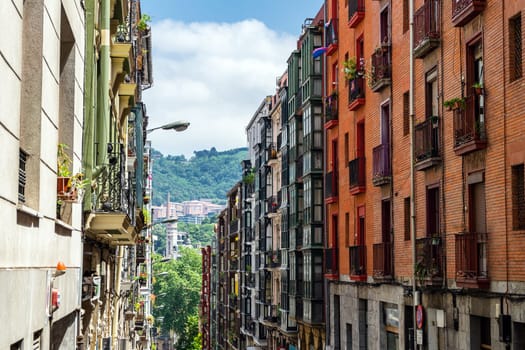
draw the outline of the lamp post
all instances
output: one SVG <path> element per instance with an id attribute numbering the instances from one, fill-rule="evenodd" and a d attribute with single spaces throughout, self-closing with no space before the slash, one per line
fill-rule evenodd
<path id="1" fill-rule="evenodd" d="M 147 129 L 146 133 L 151 133 L 152 131 L 160 129 L 167 130 L 174 130 L 180 132 L 185 130 L 189 127 L 190 123 L 190 122 L 180 120 L 182 121 L 177 121 L 173 122 L 160 126 L 149 129 Z"/>

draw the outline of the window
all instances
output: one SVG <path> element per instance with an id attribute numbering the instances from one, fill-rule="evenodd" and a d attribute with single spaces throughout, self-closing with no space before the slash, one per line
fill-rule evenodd
<path id="1" fill-rule="evenodd" d="M 524 164 L 520 164 L 518 165 L 512 166 L 511 174 L 512 178 L 512 212 L 513 230 L 525 230 L 525 181 Z"/>
<path id="2" fill-rule="evenodd" d="M 10 346 L 10 350 L 23 350 L 23 340 L 19 340 L 19 341 L 15 343 Z"/>
<path id="3" fill-rule="evenodd" d="M 341 348 L 341 336 L 340 327 L 341 323 L 340 316 L 340 297 L 339 295 L 335 295 L 333 296 L 334 310 L 334 350 L 340 350 Z"/>
<path id="4" fill-rule="evenodd" d="M 348 350 L 352 350 L 352 345 L 353 347 L 352 340 L 352 324 L 348 324 L 347 322 L 346 327 L 346 349 Z"/>
<path id="5" fill-rule="evenodd" d="M 391 241 L 390 237 L 391 233 L 391 204 L 390 199 L 386 199 L 382 201 L 382 241 L 383 243 L 387 243 Z"/>
<path id="6" fill-rule="evenodd" d="M 509 19 L 509 48 L 510 70 L 510 80 L 513 81 L 518 79 L 522 77 L 522 62 L 523 58 L 522 53 L 522 41 L 521 18 L 521 12 L 515 16 Z"/>
<path id="7" fill-rule="evenodd" d="M 382 44 L 388 44 L 390 43 L 390 39 L 389 18 L 389 7 L 387 6 L 381 11 L 380 16 L 380 40 Z"/>
<path id="8" fill-rule="evenodd" d="M 403 0 L 403 33 L 406 33 L 409 29 L 409 0 Z"/>
<path id="9" fill-rule="evenodd" d="M 350 224 L 349 214 L 347 211 L 345 214 L 345 232 L 346 242 L 346 246 L 349 246 L 350 238 L 350 232 L 349 228 Z"/>
<path id="10" fill-rule="evenodd" d="M 349 158 L 349 134 L 347 133 L 345 133 L 344 138 L 344 157 L 345 157 L 344 161 L 346 165 L 347 166 L 348 166 Z"/>
<path id="11" fill-rule="evenodd" d="M 514 328 L 512 334 L 514 349 L 525 349 L 525 323 L 517 322 L 513 322 L 513 323 Z"/>
<path id="12" fill-rule="evenodd" d="M 472 349 L 492 349 L 491 342 L 491 320 L 487 317 L 471 316 L 470 319 L 471 326 L 470 329 L 470 341 Z"/>
<path id="13" fill-rule="evenodd" d="M 404 239 L 406 240 L 410 240 L 411 238 L 410 225 L 411 219 L 410 214 L 411 216 L 411 210 L 410 197 L 406 197 L 405 199 L 404 197 Z"/>
<path id="14" fill-rule="evenodd" d="M 435 186 L 436 187 L 431 187 L 427 188 L 427 237 L 439 235 L 440 224 L 439 211 L 439 187 Z"/>
<path id="15" fill-rule="evenodd" d="M 403 94 L 403 135 L 405 136 L 409 134 L 410 130 L 410 124 L 409 97 L 409 93 L 408 91 Z"/>
<path id="16" fill-rule="evenodd" d="M 42 332 L 41 330 L 36 332 L 33 335 L 33 345 L 31 349 L 32 350 L 40 350 L 42 345 L 41 340 Z"/>
<path id="17" fill-rule="evenodd" d="M 25 203 L 25 189 L 27 177 L 26 170 L 27 157 L 28 157 L 27 153 L 20 149 L 19 152 L 19 170 L 18 191 L 18 198 L 21 203 Z"/>
<path id="18" fill-rule="evenodd" d="M 438 90 L 437 69 L 435 67 L 426 74 L 425 102 L 425 106 L 426 118 L 430 118 L 432 116 L 438 116 Z"/>

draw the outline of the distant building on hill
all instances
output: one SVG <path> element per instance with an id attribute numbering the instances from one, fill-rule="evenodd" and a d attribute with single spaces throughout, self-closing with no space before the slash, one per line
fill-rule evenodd
<path id="1" fill-rule="evenodd" d="M 190 201 L 185 201 L 181 203 L 168 201 L 167 205 L 164 204 L 160 206 L 153 206 L 153 220 L 160 220 L 169 217 L 173 217 L 177 216 L 181 222 L 187 222 L 200 224 L 205 217 L 219 213 L 224 207 L 223 205 L 214 204 L 206 200 L 194 200 Z"/>

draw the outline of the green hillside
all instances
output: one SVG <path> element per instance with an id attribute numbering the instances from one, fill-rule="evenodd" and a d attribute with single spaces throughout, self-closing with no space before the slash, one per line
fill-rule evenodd
<path id="1" fill-rule="evenodd" d="M 177 156 L 163 156 L 160 152 L 153 150 L 153 205 L 159 205 L 166 202 L 168 191 L 170 194 L 170 201 L 177 202 L 198 199 L 211 199 L 217 203 L 224 203 L 227 191 L 237 182 L 241 179 L 241 161 L 247 158 L 247 148 L 241 148 L 220 152 L 213 147 L 209 150 L 195 151 L 193 156 L 188 160 L 183 155 Z"/>

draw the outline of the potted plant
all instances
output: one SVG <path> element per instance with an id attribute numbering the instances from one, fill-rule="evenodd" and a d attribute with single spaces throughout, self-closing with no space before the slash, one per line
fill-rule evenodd
<path id="1" fill-rule="evenodd" d="M 343 62 L 343 72 L 345 76 L 345 79 L 350 80 L 354 80 L 357 76 L 357 64 L 356 59 L 355 57 L 351 57 L 349 58 Z"/>
<path id="2" fill-rule="evenodd" d="M 483 84 L 481 82 L 477 82 L 473 84 L 472 87 L 476 95 L 482 95 L 484 91 L 483 88 Z"/>
<path id="3" fill-rule="evenodd" d="M 243 177 L 243 182 L 247 184 L 253 184 L 253 183 L 255 179 L 255 174 L 253 170 L 253 168 L 251 168 Z"/>
<path id="4" fill-rule="evenodd" d="M 136 27 L 141 31 L 145 31 L 148 28 L 149 24 L 147 24 L 151 21 L 151 17 L 150 16 L 146 14 L 142 14 L 140 19 L 137 23 Z"/>
<path id="5" fill-rule="evenodd" d="M 454 98 L 444 101 L 443 104 L 447 109 L 447 110 L 464 109 L 465 105 L 465 101 L 464 98 L 456 98 L 458 97 Z"/>
<path id="6" fill-rule="evenodd" d="M 79 194 L 79 190 L 81 190 L 90 182 L 85 179 L 82 171 L 73 174 L 70 169 L 72 164 L 72 160 L 66 151 L 69 147 L 65 144 L 62 143 L 58 145 L 57 154 L 57 196 L 59 201 L 73 202 L 77 201 Z"/>

